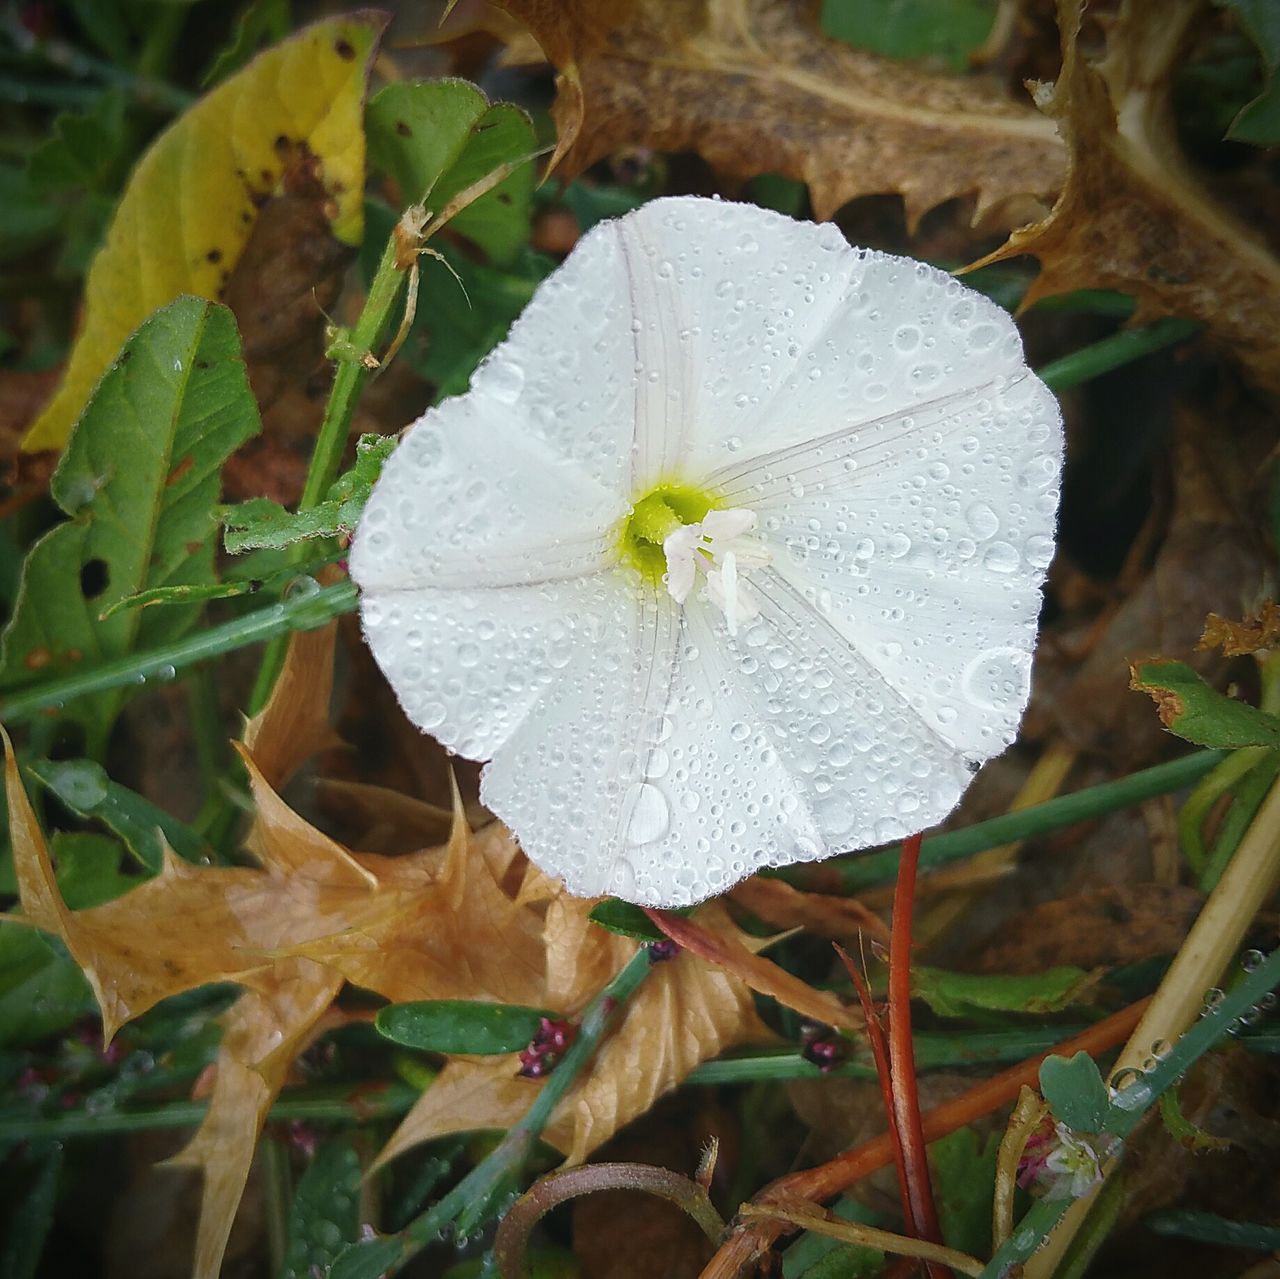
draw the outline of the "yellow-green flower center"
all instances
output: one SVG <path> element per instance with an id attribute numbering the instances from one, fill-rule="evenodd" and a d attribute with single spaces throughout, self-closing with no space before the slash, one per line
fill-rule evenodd
<path id="1" fill-rule="evenodd" d="M 683 526 L 700 522 L 716 504 L 710 495 L 698 489 L 683 485 L 661 485 L 636 502 L 629 517 L 623 522 L 619 542 L 623 561 L 638 569 L 655 584 L 660 583 L 667 566 L 662 544 L 670 534 Z"/>

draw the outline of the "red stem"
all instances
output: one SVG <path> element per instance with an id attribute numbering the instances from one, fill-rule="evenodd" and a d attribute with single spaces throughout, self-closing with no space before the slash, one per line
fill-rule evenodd
<path id="1" fill-rule="evenodd" d="M 943 1243 L 933 1197 L 919 1103 L 910 1013 L 911 983 L 912 919 L 917 869 L 922 836 L 917 833 L 904 841 L 894 896 L 888 979 L 889 1037 L 892 1118 L 901 1150 L 905 1173 L 907 1218 L 916 1236 L 930 1242 Z M 924 1263 L 930 1279 L 954 1279 L 949 1268 L 937 1262 Z"/>
<path id="2" fill-rule="evenodd" d="M 905 1160 L 894 1111 L 893 1092 L 889 1052 L 879 1010 L 874 1003 L 864 978 L 850 957 L 838 943 L 832 943 L 848 972 L 859 998 L 866 1021 L 866 1031 L 877 1073 L 888 1123 L 888 1134 L 893 1144 L 893 1156 L 898 1178 L 906 1234 L 915 1235 L 917 1230 L 911 1210 L 911 1198 Z"/>

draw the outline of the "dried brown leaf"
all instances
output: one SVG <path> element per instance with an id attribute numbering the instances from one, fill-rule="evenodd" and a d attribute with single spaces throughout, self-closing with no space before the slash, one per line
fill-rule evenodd
<path id="1" fill-rule="evenodd" d="M 342 743 L 330 724 L 327 693 L 332 683 L 336 621 L 320 629 L 295 632 L 290 638 L 286 658 L 267 705 L 246 723 L 242 741 L 265 779 L 274 788 L 281 788 L 308 758 L 322 750 Z"/>
<path id="2" fill-rule="evenodd" d="M 717 917 L 712 907 L 707 907 L 694 920 L 667 912 L 645 909 L 651 920 L 672 940 L 699 957 L 732 973 L 752 989 L 769 996 L 811 1019 L 835 1027 L 859 1030 L 863 1024 L 861 1013 L 845 1005 L 834 995 L 816 989 L 756 952 L 776 939 L 752 938 L 734 927 L 714 926 Z"/>
<path id="3" fill-rule="evenodd" d="M 1280 609 L 1274 601 L 1266 600 L 1256 615 L 1247 617 L 1239 622 L 1211 613 L 1207 616 L 1203 632 L 1197 647 L 1201 649 L 1220 649 L 1226 657 L 1242 656 L 1280 646 Z"/>
<path id="4" fill-rule="evenodd" d="M 820 936 L 838 940 L 852 938 L 863 932 L 887 943 L 890 931 L 883 920 L 857 898 L 801 891 L 781 880 L 754 875 L 735 886 L 730 894 L 734 902 L 767 923 L 784 929 L 805 928 Z"/>
<path id="5" fill-rule="evenodd" d="M 952 197 L 976 195 L 975 220 L 1023 197 L 1051 198 L 1062 183 L 1064 152 L 1047 121 L 985 79 L 935 74 L 822 37 L 807 19 L 806 7 L 789 0 L 553 0 L 502 0 L 502 7 L 528 27 L 558 70 L 554 115 L 560 140 L 553 161 L 568 177 L 626 145 L 699 153 L 722 174 L 744 178 L 768 171 L 805 181 L 818 217 L 826 218 L 855 196 L 901 193 L 911 225 L 928 209 Z"/>
<path id="6" fill-rule="evenodd" d="M 1055 85 L 1040 87 L 1036 99 L 1057 123 L 1071 153 L 1067 179 L 1057 202 L 1047 218 L 1014 231 L 1007 243 L 975 266 L 1031 252 L 1043 267 L 1024 302 L 1079 288 L 1114 288 L 1138 298 L 1137 324 L 1167 314 L 1202 320 L 1265 389 L 1280 390 L 1280 343 L 1274 318 L 1280 306 L 1280 264 L 1262 241 L 1210 195 L 1187 164 L 1177 143 L 1172 112 L 1173 73 L 1185 51 L 1188 33 L 1203 8 L 1201 0 L 1125 0 L 1117 18 L 1107 26 L 1106 57 L 1091 63 L 1079 46 L 1083 0 L 1058 0 L 1064 66 Z"/>
<path id="7" fill-rule="evenodd" d="M 765 1043 L 773 1036 L 756 1014 L 750 988 L 736 976 L 685 951 L 657 967 L 628 1006 L 621 1023 L 601 1049 L 589 1073 L 574 1086 L 554 1114 L 543 1137 L 575 1163 L 582 1160 L 628 1122 L 646 1112 L 656 1099 L 679 1084 L 696 1066 L 741 1042 Z M 453 1058 L 407 1116 L 379 1156 L 380 1164 L 420 1143 L 448 1133 L 495 1126 L 508 1126 L 522 1116 L 541 1088 L 541 1083 L 517 1078 L 518 1055 L 478 1062 L 467 1058 Z M 561 992 L 585 998 L 599 988 L 565 973 L 562 962 L 589 952 L 591 935 L 578 929 L 591 903 L 566 901 L 565 909 L 547 915 L 547 955 L 559 955 L 560 976 L 549 963 L 548 981 L 556 980 Z M 586 925 L 606 940 L 603 949 L 610 959 L 591 963 L 604 980 L 634 952 L 636 944 L 612 937 L 593 925 Z M 714 903 L 699 913 L 707 930 L 730 939 L 742 936 L 721 905 Z M 573 938 L 566 943 L 558 934 L 563 927 Z"/>
<path id="8" fill-rule="evenodd" d="M 258 1137 L 271 1105 L 283 1086 L 291 1064 L 315 1036 L 316 1029 L 342 984 L 341 977 L 307 960 L 290 960 L 275 965 L 257 989 L 245 992 L 223 1018 L 224 1032 L 216 1063 L 216 1076 L 207 1114 L 191 1143 L 169 1162 L 203 1171 L 203 1196 L 192 1279 L 217 1279 L 226 1245 L 250 1169 Z"/>

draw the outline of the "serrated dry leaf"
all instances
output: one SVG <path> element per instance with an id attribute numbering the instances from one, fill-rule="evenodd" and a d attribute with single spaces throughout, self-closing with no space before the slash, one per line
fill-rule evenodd
<path id="1" fill-rule="evenodd" d="M 319 695 L 319 691 L 329 689 L 332 683 L 336 621 L 316 630 L 295 632 L 290 638 L 285 660 L 266 706 L 246 723 L 242 741 L 269 785 L 281 788 L 306 760 L 323 749 L 342 744 L 329 719 L 328 697 Z"/>
<path id="2" fill-rule="evenodd" d="M 1216 202 L 1191 171 L 1176 141 L 1172 109 L 1173 73 L 1180 60 L 1192 22 L 1203 9 L 1202 0 L 1125 0 L 1117 18 L 1107 26 L 1106 57 L 1091 63 L 1079 47 L 1083 0 L 1058 0 L 1064 64 L 1056 85 L 1040 87 L 1038 102 L 1057 122 L 1072 155 L 1065 186 L 1048 218 L 1014 231 L 1006 244 L 974 266 L 1029 253 L 1039 257 L 1042 269 L 1023 302 L 1080 288 L 1111 288 L 1134 295 L 1138 302 L 1135 324 L 1167 314 L 1203 321 L 1264 388 L 1280 391 L 1280 344 L 1275 317 L 1280 308 L 1280 264 L 1258 237 Z"/>
<path id="3" fill-rule="evenodd" d="M 806 19 L 806 6 L 787 0 L 501 0 L 501 7 L 527 25 L 559 72 L 554 114 L 559 140 L 554 162 L 568 177 L 626 145 L 699 153 L 722 174 L 743 178 L 769 171 L 807 182 L 816 214 L 823 219 L 857 196 L 899 192 L 912 227 L 925 211 L 949 198 L 976 195 L 975 221 L 1023 197 L 1051 198 L 1061 186 L 1065 156 L 1059 141 L 1029 105 L 1011 101 L 998 87 L 978 77 L 935 74 L 825 38 Z"/>
<path id="4" fill-rule="evenodd" d="M 567 1094 L 543 1135 L 573 1163 L 582 1160 L 628 1122 L 647 1111 L 656 1099 L 679 1084 L 696 1066 L 741 1042 L 764 1043 L 774 1037 L 756 1014 L 750 988 L 736 976 L 687 952 L 658 964 L 628 1006 L 619 1026 L 603 1045 L 591 1069 Z M 453 1058 L 412 1109 L 377 1158 L 378 1166 L 420 1143 L 455 1131 L 510 1126 L 523 1116 L 543 1086 L 543 1081 L 517 1078 L 518 1054 L 497 1058 Z M 560 951 L 560 993 L 578 996 L 579 1004 L 600 988 L 583 980 L 566 984 L 563 960 L 589 949 L 590 933 L 579 933 L 577 921 L 605 938 L 612 964 L 595 964 L 596 972 L 617 971 L 637 946 L 586 922 L 587 909 L 595 903 L 565 898 L 565 913 L 547 913 L 547 955 Z M 717 902 L 698 912 L 703 928 L 733 942 L 743 936 Z M 545 1002 L 571 1013 L 579 1009 L 548 998 Z M 575 940 L 565 945 L 557 935 L 562 926 Z"/>
<path id="5" fill-rule="evenodd" d="M 292 177 L 323 188 L 333 235 L 347 246 L 360 243 L 364 170 L 363 102 L 367 67 L 385 17 L 367 12 L 317 23 L 262 54 L 199 101 L 152 144 L 133 173 L 86 281 L 84 325 L 70 356 L 62 386 L 22 443 L 27 451 L 62 447 L 96 382 L 130 332 L 155 309 L 185 292 L 216 300 L 248 243 L 259 206 Z"/>
<path id="6" fill-rule="evenodd" d="M 256 1144 L 271 1105 L 283 1087 L 291 1064 L 317 1035 L 320 1023 L 342 984 L 342 977 L 304 959 L 275 964 L 256 990 L 246 992 L 223 1018 L 223 1034 L 209 1109 L 194 1139 L 169 1163 L 199 1169 L 203 1174 L 202 1208 L 197 1233 L 193 1279 L 217 1279 L 227 1242 L 250 1170 Z"/>

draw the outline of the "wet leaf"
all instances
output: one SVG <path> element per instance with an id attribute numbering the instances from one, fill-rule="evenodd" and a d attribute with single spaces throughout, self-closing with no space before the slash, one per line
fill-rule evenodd
<path id="1" fill-rule="evenodd" d="M 1245 703 L 1218 693 L 1184 662 L 1159 659 L 1132 664 L 1131 669 L 1131 687 L 1136 691 L 1148 693 L 1156 703 L 1160 720 L 1169 731 L 1202 746 L 1235 748 L 1249 746 L 1280 747 L 1280 719 Z"/>
<path id="2" fill-rule="evenodd" d="M 1280 390 L 1280 341 L 1273 318 L 1280 303 L 1280 265 L 1256 234 L 1215 201 L 1194 176 L 1178 148 L 1170 103 L 1174 70 L 1182 56 L 1191 26 L 1202 10 L 1198 0 L 1125 0 L 1118 17 L 1108 24 L 1106 58 L 1091 62 L 1079 45 L 1083 0 L 1058 0 L 1064 66 L 1055 84 L 1037 89 L 1037 101 L 1058 124 L 1071 155 L 1066 184 L 1049 217 L 1014 231 L 1006 244 L 974 266 L 1029 253 L 1040 259 L 1041 271 L 1024 299 L 1024 307 L 1045 296 L 1083 288 L 1115 289 L 1137 298 L 1136 324 L 1170 314 L 1201 320 L 1265 389 Z"/>
<path id="3" fill-rule="evenodd" d="M 398 442 L 395 437 L 364 435 L 357 442 L 355 466 L 334 483 L 326 500 L 304 510 L 291 512 L 270 499 L 258 498 L 236 505 L 221 508 L 220 517 L 225 530 L 224 545 L 229 554 L 238 555 L 248 550 L 265 548 L 278 549 L 298 542 L 352 534 L 383 463 Z"/>
<path id="4" fill-rule="evenodd" d="M 333 234 L 346 245 L 360 242 L 364 155 L 362 107 L 367 63 L 384 19 L 369 13 L 317 23 L 261 56 L 208 94 L 156 140 L 135 169 L 86 283 L 84 325 L 70 357 L 62 387 L 25 439 L 26 450 L 62 447 L 97 381 L 131 331 L 155 309 L 184 293 L 216 299 L 244 249 L 261 203 L 299 177 L 319 182 L 328 194 Z"/>
<path id="5" fill-rule="evenodd" d="M 311 1279 L 318 1272 L 325 1275 L 340 1251 L 358 1239 L 360 1230 L 360 1197 L 361 1167 L 354 1147 L 349 1141 L 337 1138 L 324 1142 L 316 1151 L 300 1181 L 290 1210 L 285 1262 L 278 1279 Z"/>
<path id="6" fill-rule="evenodd" d="M 1055 1118 L 1077 1132 L 1097 1133 L 1103 1131 L 1109 1118 L 1111 1106 L 1107 1088 L 1093 1059 L 1086 1052 L 1079 1052 L 1069 1059 L 1051 1055 L 1042 1064 L 1039 1077 L 1040 1089 Z"/>
<path id="7" fill-rule="evenodd" d="M 984 1257 L 990 1255 L 992 1238 L 992 1205 L 999 1141 L 997 1134 L 989 1134 L 983 1139 L 972 1127 L 964 1127 L 929 1145 L 928 1154 L 933 1174 L 938 1213 L 944 1240 L 948 1246 L 974 1256 Z"/>
<path id="8" fill-rule="evenodd" d="M 99 384 L 51 481 L 51 494 L 69 518 L 42 537 L 26 556 L 16 607 L 0 641 L 0 682 L 12 687 L 124 655 L 136 645 L 155 646 L 185 633 L 199 617 L 199 604 L 147 611 L 125 610 L 102 621 L 100 613 L 114 602 L 153 586 L 214 581 L 214 510 L 223 460 L 260 427 L 241 359 L 234 322 L 227 309 L 187 297 L 158 311 L 141 326 Z M 84 725 L 96 755 L 126 694 L 114 690 L 77 699 L 65 713 Z"/>
<path id="9" fill-rule="evenodd" d="M 648 1110 L 656 1099 L 675 1086 L 699 1064 L 741 1042 L 767 1042 L 772 1036 L 755 1013 L 750 988 L 737 977 L 686 952 L 660 964 L 628 1006 L 620 1025 L 604 1044 L 590 1070 L 571 1090 L 553 1116 L 543 1138 L 578 1163 L 626 1123 Z M 520 1119 L 540 1090 L 542 1082 L 518 1077 L 518 1056 L 482 1060 L 451 1059 L 378 1156 L 378 1165 L 433 1137 L 471 1129 L 508 1128 Z M 732 940 L 740 934 L 720 905 L 712 904 L 698 914 L 706 930 Z M 565 898 L 566 908 L 587 924 L 581 901 Z M 584 936 L 618 942 L 588 925 Z M 549 914 L 547 936 L 551 939 L 560 925 Z M 616 967 L 627 957 L 615 949 Z M 580 992 L 584 1000 L 599 986 Z"/>
<path id="10" fill-rule="evenodd" d="M 1024 196 L 1051 197 L 1062 179 L 1062 148 L 1027 105 L 1010 100 L 993 83 L 932 73 L 823 37 L 806 18 L 805 7 L 786 0 L 629 0 L 604 6 L 581 0 L 552 5 L 535 0 L 503 0 L 502 7 L 529 27 L 559 72 L 554 114 L 559 140 L 554 163 L 570 178 L 604 156 L 629 146 L 698 152 L 718 171 L 737 178 L 770 172 L 807 182 L 816 215 L 825 219 L 857 195 L 900 193 L 911 225 L 930 207 L 953 197 L 975 195 L 979 218 Z"/>
<path id="11" fill-rule="evenodd" d="M 430 1052 L 482 1055 L 507 1054 L 524 1048 L 537 1035 L 541 1021 L 551 1015 L 547 1010 L 513 1005 L 456 1000 L 438 1000 L 395 1004 L 379 1010 L 375 1020 L 376 1029 L 385 1037 L 401 1045 Z"/>
<path id="12" fill-rule="evenodd" d="M 33 1044 L 64 1030 L 93 1009 L 93 995 L 79 967 L 62 946 L 17 922 L 0 920 L 0 1047 L 9 1048 Z"/>
<path id="13" fill-rule="evenodd" d="M 913 966 L 912 971 L 912 995 L 928 1004 L 938 1016 L 962 1018 L 993 1012 L 1033 1014 L 1051 1013 L 1092 999 L 1101 973 L 1066 966 L 1026 975 L 978 974 L 951 972 L 924 966 Z"/>
<path id="14" fill-rule="evenodd" d="M 510 103 L 491 104 L 478 87 L 458 79 L 416 83 L 395 83 L 381 90 L 370 103 L 366 115 L 370 163 L 396 179 L 404 203 L 422 203 L 432 214 L 441 212 L 452 198 L 493 170 L 534 151 L 537 142 L 527 113 Z M 528 239 L 535 175 L 532 160 L 450 219 L 450 228 L 478 244 L 495 263 L 509 263 Z"/>

